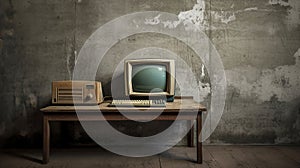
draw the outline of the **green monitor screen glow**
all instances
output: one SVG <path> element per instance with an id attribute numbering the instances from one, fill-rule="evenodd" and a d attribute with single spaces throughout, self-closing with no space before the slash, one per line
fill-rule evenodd
<path id="1" fill-rule="evenodd" d="M 174 60 L 162 59 L 140 59 L 138 60 L 129 60 L 125 61 L 125 69 L 124 73 L 125 79 L 125 89 L 126 95 L 133 96 L 159 96 L 163 95 L 168 96 L 174 96 L 175 74 L 175 64 Z"/>
<path id="2" fill-rule="evenodd" d="M 134 92 L 149 93 L 159 92 L 163 91 L 164 92 L 166 91 L 167 75 L 166 66 L 164 65 L 156 64 L 158 65 L 151 64 L 153 65 L 133 65 L 132 68 L 132 88 Z"/>

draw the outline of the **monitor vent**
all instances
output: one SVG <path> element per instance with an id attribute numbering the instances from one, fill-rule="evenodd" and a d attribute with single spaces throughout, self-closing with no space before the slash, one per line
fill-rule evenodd
<path id="1" fill-rule="evenodd" d="M 57 91 L 57 95 L 58 101 L 65 102 L 65 101 L 69 102 L 71 101 L 78 102 L 82 102 L 83 100 L 83 89 L 81 88 L 58 88 Z"/>

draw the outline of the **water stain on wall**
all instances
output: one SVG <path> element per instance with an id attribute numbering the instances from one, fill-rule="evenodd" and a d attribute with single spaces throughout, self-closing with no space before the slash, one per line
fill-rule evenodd
<path id="1" fill-rule="evenodd" d="M 300 97 L 300 90 L 299 85 L 300 81 L 299 77 L 300 65 L 300 47 L 294 55 L 295 61 L 295 65 L 286 65 L 277 67 L 274 69 L 267 69 L 260 71 L 251 66 L 241 67 L 229 70 L 226 71 L 228 81 L 228 85 L 232 86 L 238 89 L 241 96 L 247 98 L 256 97 L 257 103 L 260 103 L 265 101 L 269 101 L 275 94 L 279 101 L 283 101 L 288 102 Z M 251 78 L 255 78 L 252 81 Z"/>
<path id="2" fill-rule="evenodd" d="M 210 1 L 198 0 L 176 1 L 172 0 L 160 1 L 145 1 L 124 0 L 124 5 L 120 5 L 119 0 L 103 1 L 73 1 L 1 1 L 0 10 L 0 48 L 1 60 L 0 64 L 1 90 L 7 90 L 0 95 L 5 98 L 0 103 L 1 109 L 7 109 L 0 116 L 0 146 L 9 142 L 13 144 L 40 143 L 41 133 L 41 115 L 37 109 L 50 104 L 51 90 L 51 81 L 58 80 L 70 79 L 76 59 L 75 51 L 79 51 L 84 42 L 98 27 L 115 18 L 133 12 L 149 10 L 156 10 L 174 13 L 178 15 L 178 20 L 174 22 L 163 20 L 158 16 L 145 20 L 145 24 L 161 24 L 165 27 L 172 29 L 182 23 L 189 29 L 204 31 L 215 45 L 222 58 L 228 81 L 226 108 L 218 127 L 209 142 L 222 143 L 300 143 L 299 81 L 300 65 L 299 36 L 299 0 L 218 0 Z M 159 35 L 147 34 L 136 35 L 120 41 L 107 55 L 110 59 L 104 60 L 98 79 L 107 84 L 115 67 L 119 62 L 122 55 L 126 55 L 144 44 L 149 47 L 158 46 L 163 46 L 184 58 L 193 68 L 193 72 L 197 74 L 198 88 L 204 98 L 209 97 L 210 87 L 208 77 L 200 60 L 195 60 L 196 56 L 188 47 L 173 39 L 168 39 Z M 53 125 L 54 141 L 66 138 L 60 130 L 61 126 L 57 123 Z M 82 133 L 75 133 L 77 139 L 84 139 Z M 141 133 L 142 128 L 138 126 L 137 133 Z M 105 93 L 109 93 L 109 88 L 104 88 Z M 191 24 L 197 25 L 197 28 L 188 26 Z M 121 125 L 122 129 L 127 125 Z"/>

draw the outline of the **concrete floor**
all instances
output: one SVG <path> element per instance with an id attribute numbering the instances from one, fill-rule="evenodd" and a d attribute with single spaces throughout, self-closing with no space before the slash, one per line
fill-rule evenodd
<path id="1" fill-rule="evenodd" d="M 290 146 L 204 146 L 204 163 L 201 165 L 194 163 L 195 159 L 195 148 L 181 147 L 176 147 L 161 154 L 149 157 L 139 158 L 131 158 L 117 155 L 106 151 L 98 147 L 90 148 L 54 149 L 51 152 L 50 162 L 46 165 L 41 164 L 41 150 L 35 149 L 10 149 L 2 150 L 0 154 L 0 167 L 3 168 L 69 168 L 92 168 L 96 167 L 101 168 L 115 168 L 119 167 L 126 168 L 188 168 L 209 168 L 218 167 L 227 168 L 244 167 L 279 168 L 300 167 L 300 147 Z"/>

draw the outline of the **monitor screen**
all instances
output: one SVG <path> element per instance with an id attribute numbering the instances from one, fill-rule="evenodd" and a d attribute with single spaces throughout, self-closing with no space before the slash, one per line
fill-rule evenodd
<path id="1" fill-rule="evenodd" d="M 149 93 L 166 92 L 167 88 L 167 67 L 166 65 L 156 64 L 137 64 L 132 66 L 132 88 L 134 92 Z"/>
<path id="2" fill-rule="evenodd" d="M 124 68 L 125 90 L 126 96 L 137 97 L 141 97 L 160 96 L 173 97 L 175 92 L 175 61 L 168 59 L 138 59 L 134 60 L 126 60 L 124 63 L 125 67 Z"/>

